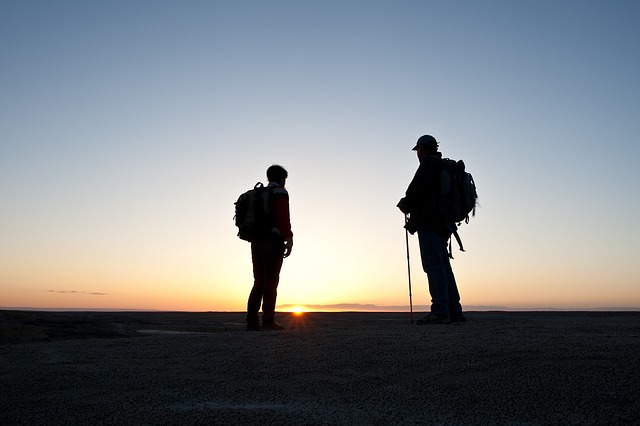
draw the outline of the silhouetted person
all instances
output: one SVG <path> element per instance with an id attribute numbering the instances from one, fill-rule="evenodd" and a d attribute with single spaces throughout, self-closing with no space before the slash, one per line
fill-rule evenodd
<path id="1" fill-rule="evenodd" d="M 430 313 L 423 319 L 417 321 L 417 324 L 440 324 L 466 321 L 462 311 L 459 294 L 455 278 L 450 263 L 447 243 L 453 231 L 457 229 L 455 223 L 447 223 L 441 211 L 436 206 L 440 189 L 440 178 L 442 167 L 442 155 L 438 150 L 439 144 L 432 135 L 424 135 L 419 138 L 415 147 L 420 164 L 406 192 L 406 196 L 399 201 L 398 206 L 402 212 L 409 215 L 408 228 L 412 233 L 417 230 L 423 269 L 427 275 L 432 304 Z"/>
<path id="2" fill-rule="evenodd" d="M 284 168 L 278 165 L 272 165 L 267 169 L 268 187 L 271 191 L 270 202 L 270 208 L 273 227 L 265 234 L 257 238 L 251 243 L 254 283 L 248 299 L 247 310 L 247 330 L 283 330 L 282 326 L 275 321 L 275 310 L 279 277 L 284 258 L 288 257 L 291 253 L 293 244 L 293 235 L 290 222 L 289 197 L 285 184 L 289 174 Z M 259 311 L 262 303 L 262 328 L 259 321 Z"/>

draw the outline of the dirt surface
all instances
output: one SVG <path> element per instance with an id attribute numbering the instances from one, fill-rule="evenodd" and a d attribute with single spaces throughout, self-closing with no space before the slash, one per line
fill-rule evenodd
<path id="1" fill-rule="evenodd" d="M 484 425 L 507 424 L 636 424 L 640 423 L 640 313 L 634 312 L 471 312 L 466 324 L 418 326 L 410 324 L 408 313 L 308 313 L 298 317 L 282 313 L 277 320 L 287 327 L 284 331 L 246 332 L 243 313 L 93 312 L 63 312 L 0 311 L 0 425 L 94 424 L 372 424 L 465 424 Z"/>

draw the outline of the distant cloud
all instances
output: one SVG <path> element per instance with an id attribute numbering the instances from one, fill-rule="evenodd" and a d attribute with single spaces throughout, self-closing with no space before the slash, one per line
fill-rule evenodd
<path id="1" fill-rule="evenodd" d="M 71 290 L 50 290 L 47 292 L 51 293 L 64 294 L 81 294 L 92 295 L 101 296 L 108 295 L 108 293 L 94 292 L 79 291 Z"/>

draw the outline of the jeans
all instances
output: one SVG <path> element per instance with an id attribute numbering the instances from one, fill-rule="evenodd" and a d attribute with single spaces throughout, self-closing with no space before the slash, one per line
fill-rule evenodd
<path id="1" fill-rule="evenodd" d="M 418 236 L 423 269 L 427 275 L 432 304 L 431 311 L 433 314 L 454 316 L 462 314 L 462 308 L 460 302 L 460 297 L 455 278 L 450 263 L 449 255 L 447 249 L 447 241 L 445 240 L 434 231 L 426 229 L 418 229 Z"/>
<path id="2" fill-rule="evenodd" d="M 283 238 L 276 234 L 272 234 L 265 238 L 257 240 L 251 243 L 254 283 L 248 299 L 247 308 L 247 321 L 255 325 L 258 321 L 258 315 L 261 303 L 263 314 L 262 319 L 263 323 L 273 323 L 275 316 L 275 310 L 280 271 L 283 263 L 283 257 L 285 248 Z"/>

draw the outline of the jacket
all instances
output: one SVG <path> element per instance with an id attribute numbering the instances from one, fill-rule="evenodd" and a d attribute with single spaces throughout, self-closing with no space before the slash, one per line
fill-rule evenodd
<path id="1" fill-rule="evenodd" d="M 412 233 L 419 229 L 427 229 L 435 231 L 444 238 L 448 238 L 456 228 L 454 224 L 448 224 L 438 206 L 438 197 L 440 193 L 440 177 L 442 169 L 442 154 L 438 152 L 424 158 L 421 162 L 415 174 L 406 191 L 405 196 L 400 202 L 398 206 L 405 214 L 409 214 L 408 230 Z"/>
<path id="2" fill-rule="evenodd" d="M 271 203 L 272 212 L 274 213 L 274 225 L 272 231 L 278 233 L 286 240 L 293 237 L 290 220 L 289 199 L 288 191 L 285 188 L 274 182 L 269 182 L 268 187 L 272 189 L 272 193 L 273 195 Z"/>

